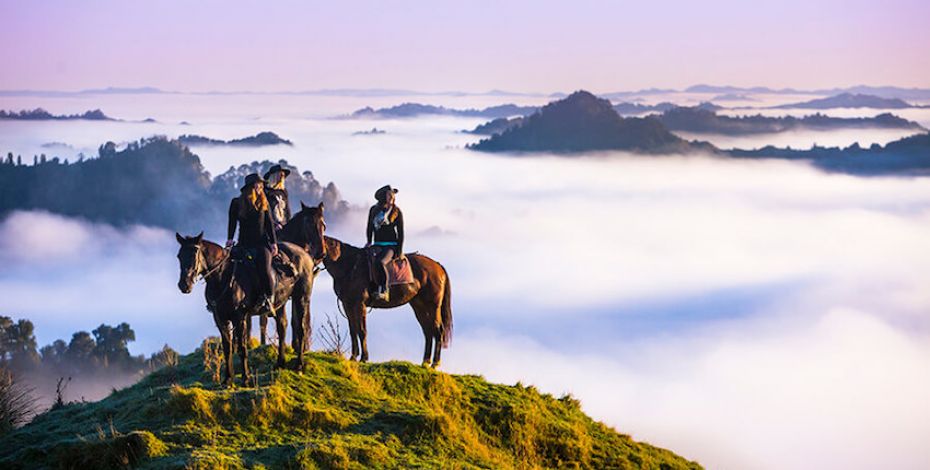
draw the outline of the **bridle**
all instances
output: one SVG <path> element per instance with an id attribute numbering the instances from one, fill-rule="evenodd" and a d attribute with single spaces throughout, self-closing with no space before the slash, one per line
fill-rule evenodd
<path id="1" fill-rule="evenodd" d="M 205 279 L 223 267 L 224 263 L 229 257 L 230 255 L 228 250 L 224 250 L 225 255 L 216 265 L 216 266 L 210 269 L 205 269 L 206 261 L 201 245 L 195 245 L 194 266 L 187 272 L 190 273 L 193 269 L 196 272 L 193 276 L 193 282 L 196 283 L 201 280 Z"/>

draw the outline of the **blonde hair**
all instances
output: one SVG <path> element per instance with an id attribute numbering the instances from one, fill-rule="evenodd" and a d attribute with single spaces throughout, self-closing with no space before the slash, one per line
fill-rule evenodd
<path id="1" fill-rule="evenodd" d="M 256 184 L 244 190 L 242 194 L 247 204 L 240 204 L 240 216 L 248 216 L 250 211 L 258 212 L 260 213 L 269 209 L 269 204 L 264 191 L 260 186 Z"/>
<path id="2" fill-rule="evenodd" d="M 271 178 L 275 181 L 271 185 L 273 189 L 281 190 L 285 189 L 285 177 L 283 176 L 283 172 L 276 172 L 278 173 Z"/>

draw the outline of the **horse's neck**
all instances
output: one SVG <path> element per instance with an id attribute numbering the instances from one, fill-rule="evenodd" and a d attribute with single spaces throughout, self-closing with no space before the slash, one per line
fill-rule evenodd
<path id="1" fill-rule="evenodd" d="M 288 221 L 277 234 L 278 241 L 290 242 L 300 246 L 307 245 L 302 238 L 299 230 L 297 230 L 300 222 L 299 222 L 296 217 Z"/>
<path id="2" fill-rule="evenodd" d="M 220 266 L 227 264 L 228 259 L 225 255 L 225 250 L 217 244 L 207 241 L 203 241 L 203 247 L 207 270 L 211 273 L 204 279 L 208 282 L 211 282 L 212 280 L 221 278 L 226 268 L 225 266 Z"/>
<path id="3" fill-rule="evenodd" d="M 340 249 L 340 259 L 333 261 L 328 256 L 324 258 L 324 265 L 334 279 L 338 282 L 347 278 L 350 274 L 353 267 L 358 261 L 364 250 L 344 243 L 334 238 L 329 237 L 325 237 L 326 240 L 331 241 L 339 245 Z"/>

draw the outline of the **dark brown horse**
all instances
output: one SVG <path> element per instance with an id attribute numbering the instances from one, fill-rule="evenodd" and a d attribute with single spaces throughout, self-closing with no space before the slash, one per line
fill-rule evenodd
<path id="1" fill-rule="evenodd" d="M 232 356 L 234 343 L 239 352 L 243 368 L 243 379 L 246 384 L 249 380 L 249 371 L 247 355 L 250 337 L 249 316 L 256 313 L 252 307 L 255 297 L 254 274 L 231 260 L 227 251 L 215 243 L 203 240 L 202 233 L 193 237 L 186 237 L 176 234 L 180 247 L 178 254 L 180 269 L 179 289 L 184 293 L 190 293 L 197 280 L 203 278 L 206 283 L 205 295 L 208 308 L 212 313 L 221 337 L 225 362 L 225 384 L 231 383 L 233 375 Z M 313 261 L 304 249 L 291 243 L 281 242 L 278 248 L 288 256 L 295 268 L 294 276 L 279 276 L 275 291 L 276 325 L 279 339 L 277 366 L 284 367 L 285 338 L 287 321 L 283 309 L 278 310 L 289 298 L 292 302 L 294 321 L 292 327 L 293 342 L 297 356 L 296 370 L 302 370 L 306 330 L 303 326 L 308 323 L 310 296 L 315 276 Z"/>
<path id="2" fill-rule="evenodd" d="M 310 249 L 309 242 L 306 238 L 303 231 L 298 228 L 299 223 L 292 223 L 289 221 L 277 234 L 278 241 L 283 242 L 289 242 L 301 247 L 309 252 Z M 302 316 L 295 316 L 291 319 L 297 321 L 302 319 L 304 323 L 302 326 L 305 333 L 304 340 L 303 350 L 309 350 L 311 335 L 311 317 L 308 303 L 307 309 Z M 260 334 L 260 343 L 263 347 L 267 342 L 267 330 L 268 312 L 262 311 L 259 322 Z M 310 253 L 314 263 L 318 265 L 322 257 L 322 251 L 319 250 L 314 253 Z M 282 315 L 286 315 L 286 302 L 275 310 Z M 292 347 L 298 351 L 297 338 L 292 336 Z M 279 340 L 284 339 L 279 333 Z M 252 320 L 247 320 L 250 326 Z"/>
<path id="3" fill-rule="evenodd" d="M 362 362 L 368 360 L 366 314 L 366 306 L 377 308 L 392 308 L 410 304 L 423 331 L 425 342 L 423 366 L 439 367 L 441 349 L 447 347 L 451 341 L 453 324 L 451 302 L 451 284 L 445 268 L 437 262 L 425 256 L 417 254 L 407 255 L 414 278 L 414 283 L 390 286 L 389 302 L 372 299 L 369 295 L 368 287 L 370 281 L 366 251 L 324 235 L 325 227 L 323 205 L 308 207 L 301 203 L 301 210 L 292 221 L 299 221 L 303 239 L 307 240 L 312 252 L 322 252 L 323 264 L 333 279 L 334 290 L 346 313 L 352 345 L 352 361 L 360 356 Z"/>

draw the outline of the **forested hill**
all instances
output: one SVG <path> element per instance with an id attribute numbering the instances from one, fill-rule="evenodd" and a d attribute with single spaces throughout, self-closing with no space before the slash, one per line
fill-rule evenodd
<path id="1" fill-rule="evenodd" d="M 205 229 L 219 230 L 224 227 L 229 200 L 236 195 L 245 175 L 251 172 L 263 172 L 274 163 L 267 161 L 257 162 L 230 169 L 214 179 L 205 170 L 198 156 L 178 142 L 160 136 L 131 143 L 120 151 L 112 141 L 100 146 L 98 157 L 70 163 L 44 157 L 33 165 L 23 165 L 10 154 L 0 163 L 0 217 L 14 210 L 43 210 L 120 226 L 134 224 L 157 226 L 188 233 L 195 233 Z M 309 172 L 301 173 L 295 168 L 282 161 L 293 172 L 287 181 L 292 207 L 302 200 L 308 204 L 324 201 L 336 219 L 345 212 L 348 206 L 333 183 L 324 186 Z"/>

